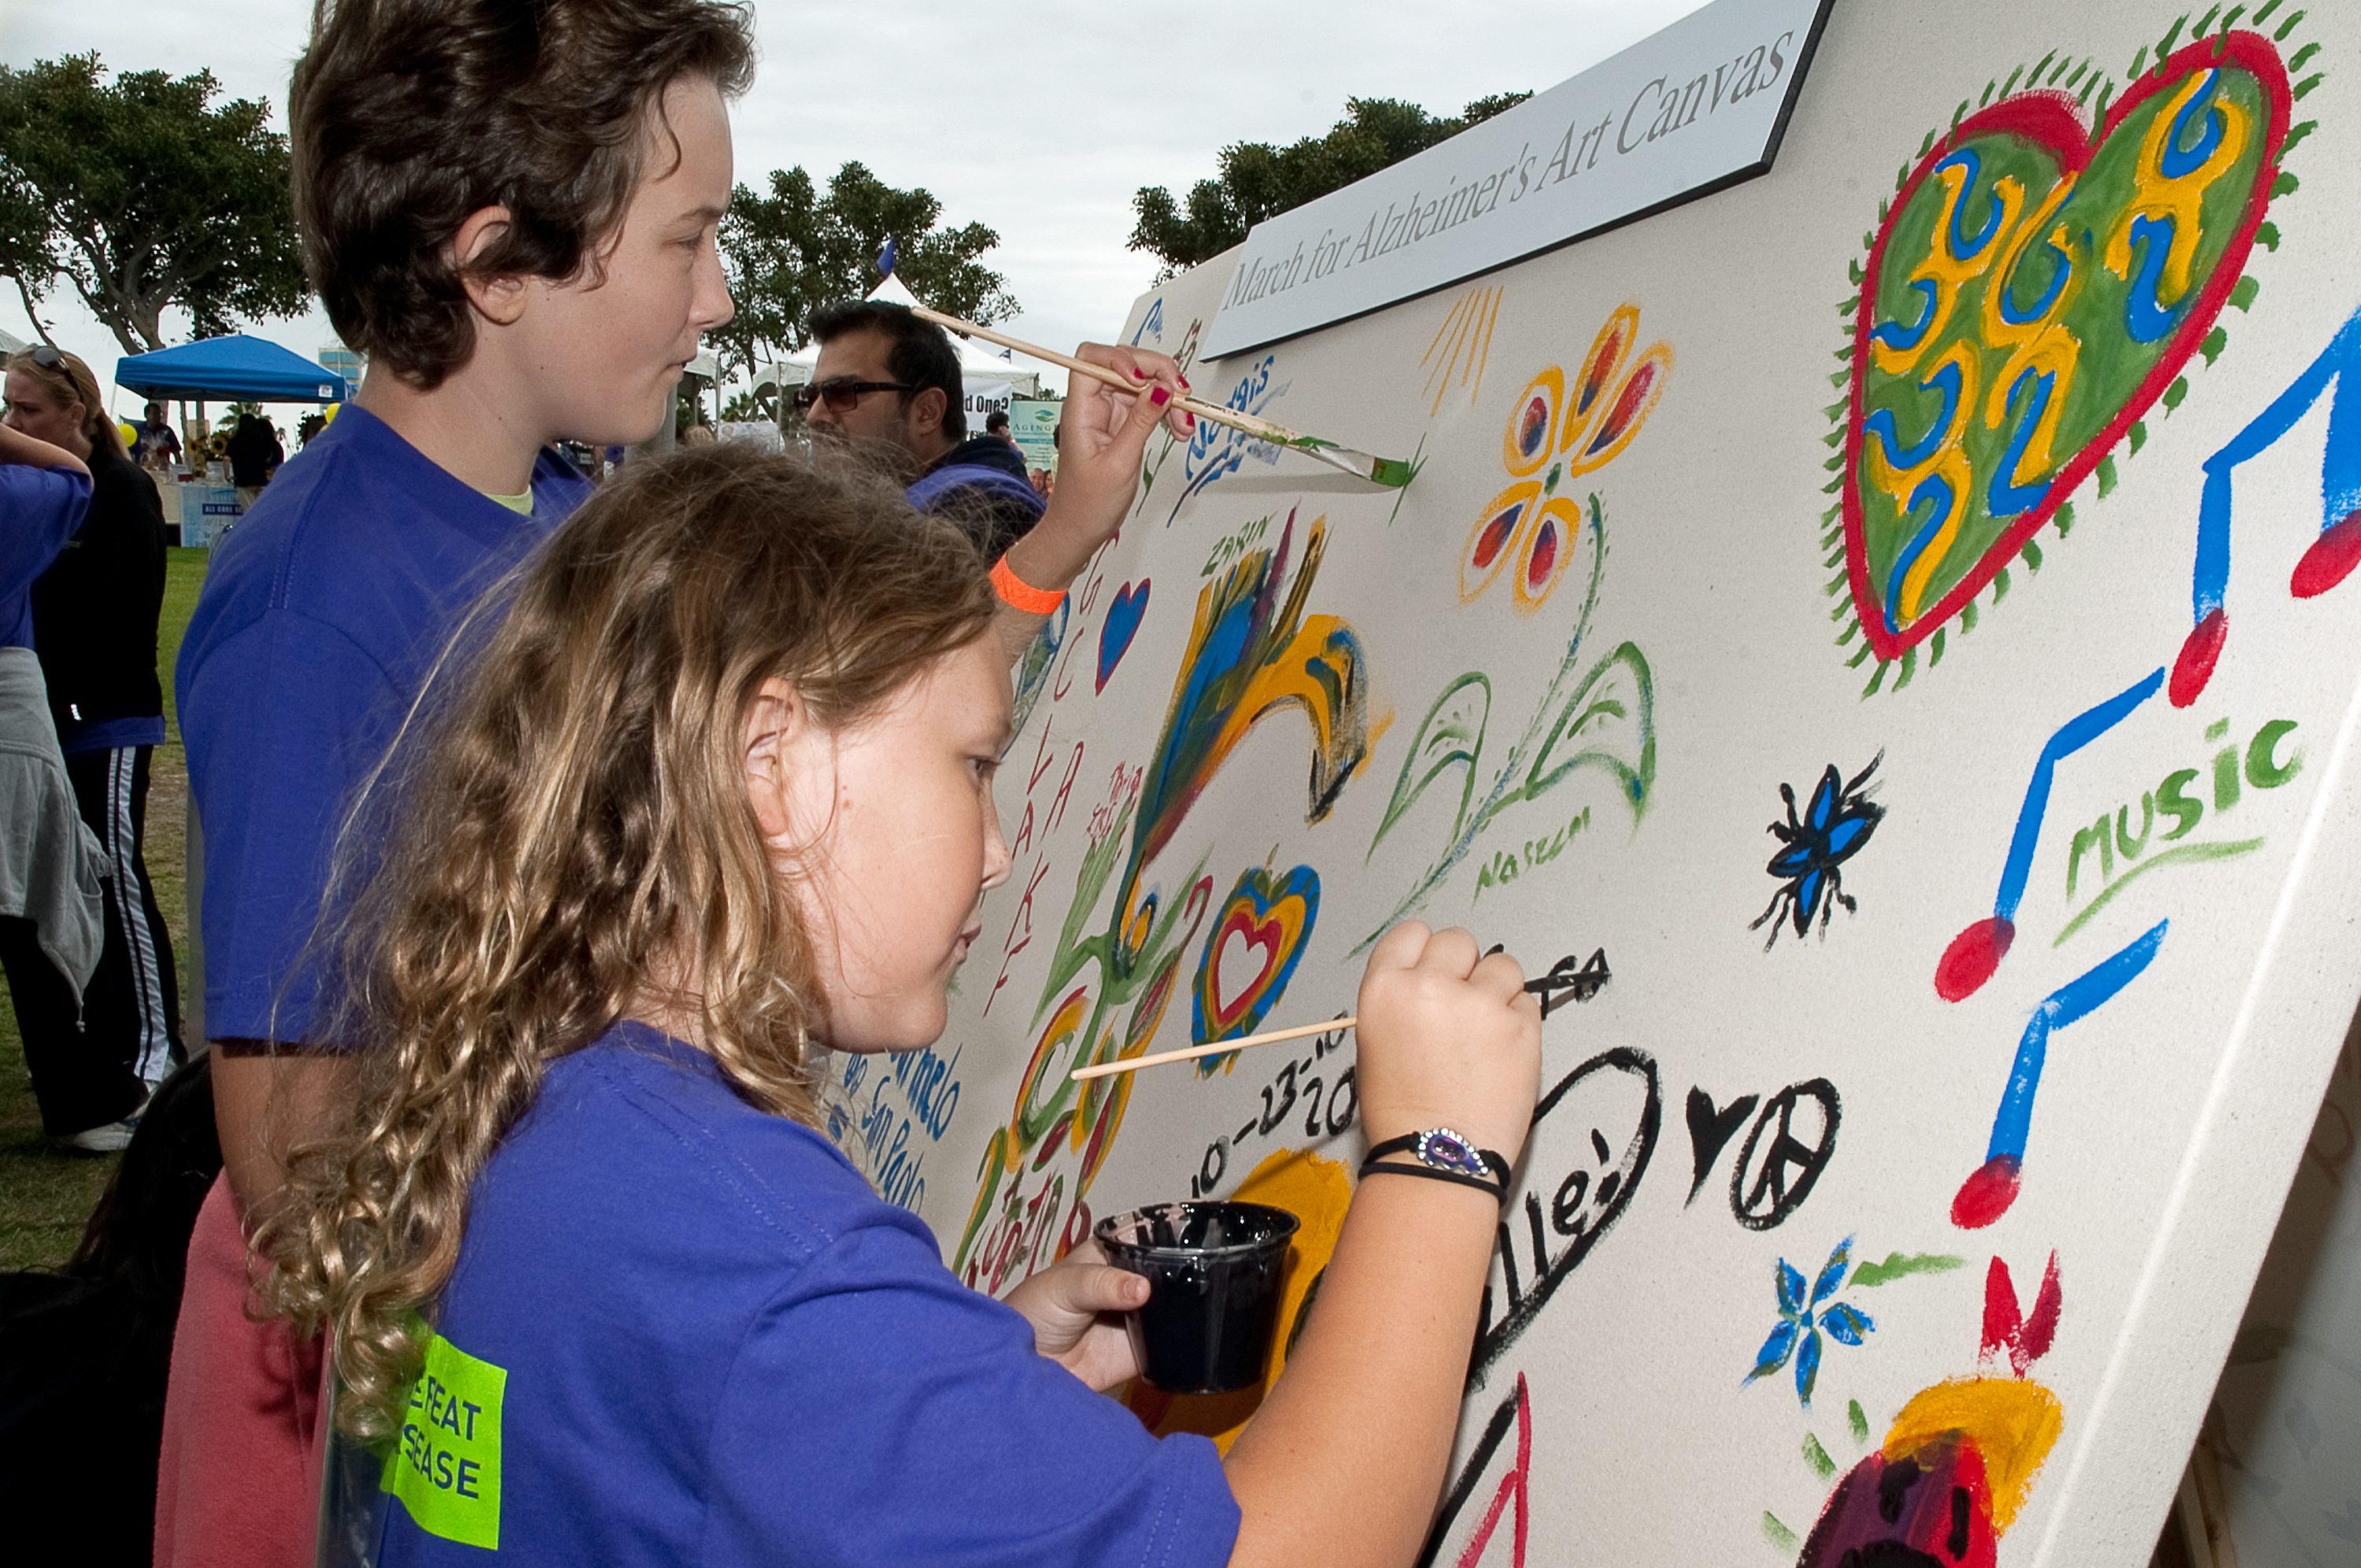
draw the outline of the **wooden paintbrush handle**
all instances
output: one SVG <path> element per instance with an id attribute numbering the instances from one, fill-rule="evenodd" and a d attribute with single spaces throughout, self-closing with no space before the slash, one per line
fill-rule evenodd
<path id="1" fill-rule="evenodd" d="M 1125 391 L 1138 392 L 1140 384 L 1115 371 L 922 306 L 911 307 L 913 314 L 945 328 L 982 339 L 1066 368 Z M 1179 400 L 1179 407 L 1199 417 L 1239 430 L 1246 433 L 1284 444 L 1299 443 L 1306 439 L 1295 432 L 1256 417 L 1184 395 Z"/>
<path id="2" fill-rule="evenodd" d="M 1224 1054 L 1261 1045 L 1356 1027 L 1356 1017 L 1347 1016 L 1227 1040 L 1211 1042 L 1199 1046 L 1077 1069 L 1069 1075 L 1073 1081 L 1081 1081 L 1159 1065 Z"/>

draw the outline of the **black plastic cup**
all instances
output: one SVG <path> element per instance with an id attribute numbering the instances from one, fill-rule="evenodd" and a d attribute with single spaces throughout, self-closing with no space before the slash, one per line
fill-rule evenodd
<path id="1" fill-rule="evenodd" d="M 1300 1222 L 1291 1212 L 1258 1203 L 1202 1201 L 1158 1204 L 1101 1220 L 1093 1232 L 1112 1264 L 1148 1278 L 1152 1292 L 1146 1305 L 1126 1315 L 1126 1329 L 1147 1382 L 1170 1394 L 1217 1394 L 1250 1387 L 1261 1381 L 1275 1331 L 1289 1245 Z"/>

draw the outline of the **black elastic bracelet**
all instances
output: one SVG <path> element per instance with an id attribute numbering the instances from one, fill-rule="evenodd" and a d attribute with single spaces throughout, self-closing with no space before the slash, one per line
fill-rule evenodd
<path id="1" fill-rule="evenodd" d="M 1364 1171 L 1373 1162 L 1386 1155 L 1414 1151 L 1424 1133 L 1412 1133 L 1388 1139 L 1370 1146 L 1365 1157 Z M 1503 1191 L 1510 1177 L 1510 1169 L 1506 1159 L 1496 1151 L 1473 1147 L 1471 1143 L 1470 1149 L 1498 1178 Z"/>
<path id="2" fill-rule="evenodd" d="M 1359 1173 L 1364 1179 L 1372 1174 L 1401 1174 L 1455 1183 L 1472 1188 L 1490 1195 L 1499 1203 L 1505 1204 L 1508 1197 L 1505 1183 L 1497 1185 L 1459 1172 L 1445 1170 L 1420 1164 L 1382 1164 L 1371 1161 L 1364 1163 Z"/>

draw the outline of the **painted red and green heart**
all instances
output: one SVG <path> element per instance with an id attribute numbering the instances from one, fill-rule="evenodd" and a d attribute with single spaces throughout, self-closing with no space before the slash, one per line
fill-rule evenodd
<path id="1" fill-rule="evenodd" d="M 2243 30 L 2199 39 L 2166 56 L 2108 106 L 2093 131 L 2072 94 L 2046 87 L 2001 98 L 1934 142 L 1907 174 L 1871 246 L 1855 325 L 1841 489 L 1846 575 L 1866 649 L 1883 666 L 1971 610 L 1976 598 L 2029 542 L 2179 378 L 2233 295 L 2273 192 L 2291 105 L 2288 74 L 2270 39 Z"/>

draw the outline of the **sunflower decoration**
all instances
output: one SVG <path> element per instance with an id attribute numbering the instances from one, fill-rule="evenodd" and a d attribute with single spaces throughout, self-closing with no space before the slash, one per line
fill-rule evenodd
<path id="1" fill-rule="evenodd" d="M 1579 503 L 1569 482 L 1610 462 L 1631 444 L 1662 396 L 1675 356 L 1661 340 L 1632 356 L 1639 332 L 1639 306 L 1629 302 L 1613 312 L 1596 337 L 1570 390 L 1560 367 L 1543 368 L 1517 397 L 1503 435 L 1503 460 L 1512 482 L 1487 504 L 1473 530 L 1461 563 L 1460 584 L 1463 603 L 1478 598 L 1514 563 L 1510 580 L 1515 609 L 1530 615 L 1553 593 L 1571 561 L 1570 546 L 1582 525 Z"/>

